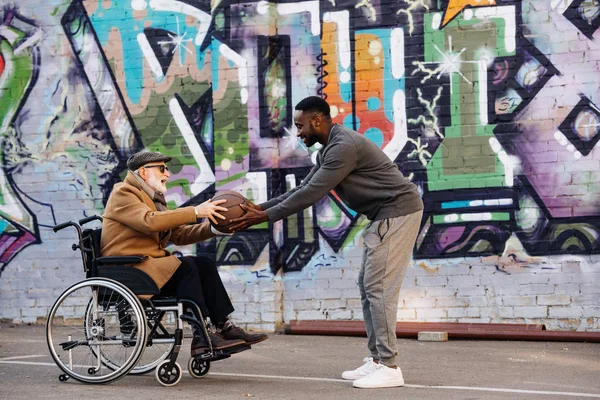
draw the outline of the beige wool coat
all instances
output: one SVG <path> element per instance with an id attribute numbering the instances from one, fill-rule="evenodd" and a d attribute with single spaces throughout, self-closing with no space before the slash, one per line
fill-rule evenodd
<path id="1" fill-rule="evenodd" d="M 176 245 L 187 245 L 214 237 L 210 230 L 210 224 L 206 222 L 196 225 L 196 214 L 193 206 L 158 212 L 152 199 L 148 196 L 132 173 L 129 171 L 124 181 L 115 185 L 109 197 L 103 217 L 101 244 L 101 256 L 129 256 L 133 255 L 148 256 L 147 260 L 133 266 L 148 274 L 161 289 L 182 263 L 165 248 L 170 241 Z"/>

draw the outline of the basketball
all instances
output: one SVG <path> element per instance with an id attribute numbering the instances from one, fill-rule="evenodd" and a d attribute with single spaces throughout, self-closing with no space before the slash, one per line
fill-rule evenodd
<path id="1" fill-rule="evenodd" d="M 217 224 L 211 223 L 218 231 L 225 233 L 229 233 L 228 229 L 231 224 L 231 220 L 243 216 L 246 212 L 240 206 L 240 204 L 247 204 L 247 199 L 242 195 L 237 192 L 231 191 L 221 191 L 216 193 L 212 200 L 213 201 L 224 199 L 228 201 L 219 205 L 228 209 L 228 211 L 219 211 L 219 213 L 227 219 L 214 218 L 217 220 Z"/>

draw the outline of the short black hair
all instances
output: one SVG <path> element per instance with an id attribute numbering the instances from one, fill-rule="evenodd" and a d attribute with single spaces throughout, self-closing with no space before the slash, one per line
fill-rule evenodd
<path id="1" fill-rule="evenodd" d="M 302 100 L 295 106 L 295 110 L 307 112 L 319 112 L 325 116 L 330 117 L 330 107 L 328 103 L 320 97 L 315 96 L 311 96 Z"/>

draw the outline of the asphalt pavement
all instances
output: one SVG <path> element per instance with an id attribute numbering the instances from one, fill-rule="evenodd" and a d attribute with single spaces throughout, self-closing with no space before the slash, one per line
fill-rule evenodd
<path id="1" fill-rule="evenodd" d="M 58 379 L 60 370 L 55 366 L 47 348 L 43 326 L 0 323 L 0 399 L 202 399 L 365 399 L 571 399 L 600 398 L 600 345 L 590 343 L 492 341 L 452 340 L 448 342 L 421 342 L 409 339 L 397 340 L 400 352 L 399 363 L 407 384 L 400 388 L 367 390 L 353 388 L 351 382 L 341 380 L 341 371 L 359 366 L 365 356 L 366 339 L 353 337 L 297 336 L 272 333 L 268 340 L 230 358 L 213 363 L 207 377 L 195 379 L 186 373 L 176 387 L 162 387 L 152 374 L 140 376 L 127 376 L 116 382 L 105 385 L 82 384 L 71 380 L 61 384 Z M 189 357 L 188 338 L 178 361 L 185 371 Z"/>

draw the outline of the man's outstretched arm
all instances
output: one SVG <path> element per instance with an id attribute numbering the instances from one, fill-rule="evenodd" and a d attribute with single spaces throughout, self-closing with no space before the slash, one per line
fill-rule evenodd
<path id="1" fill-rule="evenodd" d="M 309 207 L 325 196 L 343 180 L 356 167 L 356 153 L 353 145 L 344 144 L 334 145 L 327 153 L 320 167 L 315 169 L 305 183 L 287 197 L 280 203 L 269 208 L 264 211 L 253 209 L 249 207 L 241 207 L 247 212 L 243 217 L 232 220 L 231 232 L 236 232 L 266 221 L 274 222 L 305 209 Z"/>

